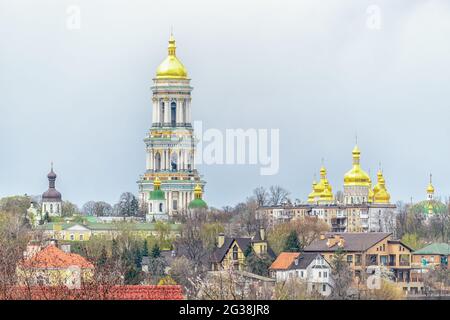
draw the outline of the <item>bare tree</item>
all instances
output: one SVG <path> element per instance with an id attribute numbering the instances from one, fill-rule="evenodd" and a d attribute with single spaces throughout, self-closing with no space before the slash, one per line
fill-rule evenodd
<path id="1" fill-rule="evenodd" d="M 254 189 L 253 194 L 256 200 L 258 206 L 263 206 L 267 205 L 269 195 L 267 191 L 264 187 L 259 187 Z"/>
<path id="2" fill-rule="evenodd" d="M 275 186 L 271 186 L 269 189 L 269 204 L 273 206 L 277 206 L 289 201 L 289 192 L 280 186 L 276 185 Z"/>
<path id="3" fill-rule="evenodd" d="M 89 201 L 83 205 L 81 210 L 83 214 L 83 215 L 88 216 L 94 216 L 95 214 L 95 206 L 96 202 L 94 201 Z"/>

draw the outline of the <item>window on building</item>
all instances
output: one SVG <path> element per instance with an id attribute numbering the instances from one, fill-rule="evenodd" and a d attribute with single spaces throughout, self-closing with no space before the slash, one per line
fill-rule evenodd
<path id="1" fill-rule="evenodd" d="M 163 203 L 160 203 L 159 206 L 159 212 L 163 212 Z"/>
<path id="2" fill-rule="evenodd" d="M 50 204 L 50 212 L 53 213 L 53 204 Z"/>
<path id="3" fill-rule="evenodd" d="M 347 255 L 347 262 L 348 264 L 352 264 L 353 262 L 353 255 L 349 255 L 351 254 Z"/>
<path id="4" fill-rule="evenodd" d="M 322 272 L 318 271 L 320 272 L 318 274 L 320 279 L 322 276 Z"/>
<path id="5" fill-rule="evenodd" d="M 82 241 L 84 240 L 84 238 L 83 234 L 80 234 L 79 236 L 79 240 Z"/>
<path id="6" fill-rule="evenodd" d="M 156 171 L 160 171 L 161 169 L 161 156 L 159 152 L 157 152 L 155 156 L 155 169 Z"/>
<path id="7" fill-rule="evenodd" d="M 173 200 L 173 210 L 178 210 L 177 205 L 177 200 Z"/>
<path id="8" fill-rule="evenodd" d="M 149 205 L 149 211 L 152 212 L 153 211 L 152 204 L 151 202 Z"/>
<path id="9" fill-rule="evenodd" d="M 73 241 L 74 239 L 74 234 L 70 234 L 70 240 Z"/>
<path id="10" fill-rule="evenodd" d="M 176 102 L 172 102 L 171 105 L 171 126 L 174 127 L 176 126 Z"/>
<path id="11" fill-rule="evenodd" d="M 238 249 L 237 245 L 235 245 L 232 250 L 233 250 L 232 254 L 233 256 L 233 260 L 238 260 Z"/>
<path id="12" fill-rule="evenodd" d="M 325 283 L 322 287 L 322 291 L 325 292 L 326 291 L 326 287 Z"/>
<path id="13" fill-rule="evenodd" d="M 303 279 L 304 276 L 304 271 L 301 271 L 300 274 Z"/>
<path id="14" fill-rule="evenodd" d="M 361 264 L 361 254 L 355 254 L 355 264 L 356 266 L 360 266 Z"/>

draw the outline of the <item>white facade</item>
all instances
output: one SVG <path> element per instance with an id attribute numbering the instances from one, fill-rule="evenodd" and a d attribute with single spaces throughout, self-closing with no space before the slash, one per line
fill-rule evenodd
<path id="1" fill-rule="evenodd" d="M 166 209 L 166 200 L 149 200 L 148 203 L 148 212 L 146 215 L 146 220 L 147 222 L 151 222 L 163 220 L 168 220 L 168 217 Z"/>
<path id="2" fill-rule="evenodd" d="M 317 256 L 308 266 L 296 267 L 295 262 L 299 263 L 297 258 L 291 269 L 273 271 L 272 274 L 275 278 L 277 282 L 284 282 L 293 279 L 297 279 L 307 284 L 308 292 L 317 292 L 325 296 L 327 296 L 331 294 L 332 287 L 331 268 L 327 261 L 318 253 Z"/>

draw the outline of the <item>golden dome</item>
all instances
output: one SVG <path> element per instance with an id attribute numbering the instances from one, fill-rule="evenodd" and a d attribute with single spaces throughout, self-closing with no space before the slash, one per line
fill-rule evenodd
<path id="1" fill-rule="evenodd" d="M 377 190 L 374 195 L 374 202 L 377 203 L 389 203 L 390 201 L 390 195 L 387 190 L 385 184 L 385 180 L 382 174 L 381 169 L 377 174 L 378 181 L 377 186 L 378 186 Z"/>
<path id="2" fill-rule="evenodd" d="M 312 184 L 312 192 L 308 195 L 308 199 L 307 202 L 310 203 L 314 203 L 315 201 L 315 199 L 317 195 L 316 190 L 315 192 L 316 188 L 317 182 L 314 180 Z"/>
<path id="3" fill-rule="evenodd" d="M 326 170 L 324 166 L 322 166 L 320 170 L 320 176 L 321 178 L 319 182 L 315 187 L 315 191 L 317 196 L 319 196 L 319 200 L 322 201 L 332 201 L 333 197 L 332 188 L 327 179 L 326 174 Z"/>
<path id="4" fill-rule="evenodd" d="M 353 165 L 352 169 L 345 174 L 344 179 L 344 186 L 364 186 L 368 187 L 369 185 L 370 178 L 368 174 L 360 167 L 360 151 L 357 145 L 356 144 L 352 152 L 353 158 Z"/>
<path id="5" fill-rule="evenodd" d="M 169 41 L 168 51 L 168 55 L 164 61 L 158 66 L 156 73 L 156 79 L 187 79 L 187 71 L 181 62 L 176 56 L 176 46 L 174 37 L 171 34 Z"/>

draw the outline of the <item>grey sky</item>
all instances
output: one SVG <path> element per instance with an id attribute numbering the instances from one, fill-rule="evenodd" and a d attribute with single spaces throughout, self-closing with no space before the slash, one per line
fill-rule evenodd
<path id="1" fill-rule="evenodd" d="M 159 63 L 164 59 L 171 24 L 177 41 L 178 55 L 188 70 L 193 86 L 193 120 L 203 120 L 204 128 L 280 128 L 281 144 L 280 173 L 274 176 L 260 176 L 257 166 L 203 166 L 199 168 L 208 182 L 205 197 L 210 205 L 221 206 L 243 200 L 255 186 L 279 184 L 290 190 L 294 198 L 305 199 L 310 190 L 313 173 L 318 172 L 323 156 L 334 192 L 342 188 L 343 175 L 351 166 L 351 152 L 357 131 L 364 170 L 371 170 L 373 181 L 380 160 L 392 200 L 424 199 L 429 172 L 433 173 L 437 195 L 450 196 L 449 101 L 450 97 L 450 2 L 445 0 L 347 1 L 186 1 L 0 0 L 0 196 L 15 194 L 41 194 L 47 187 L 46 175 L 53 159 L 58 176 L 57 187 L 65 198 L 80 205 L 89 200 L 116 201 L 122 191 L 137 192 L 136 181 L 145 167 L 144 138 L 151 121 L 151 80 Z M 66 29 L 66 6 L 74 4 L 81 7 L 81 30 Z M 368 5 L 379 5 L 383 24 L 378 32 L 366 27 Z"/>

